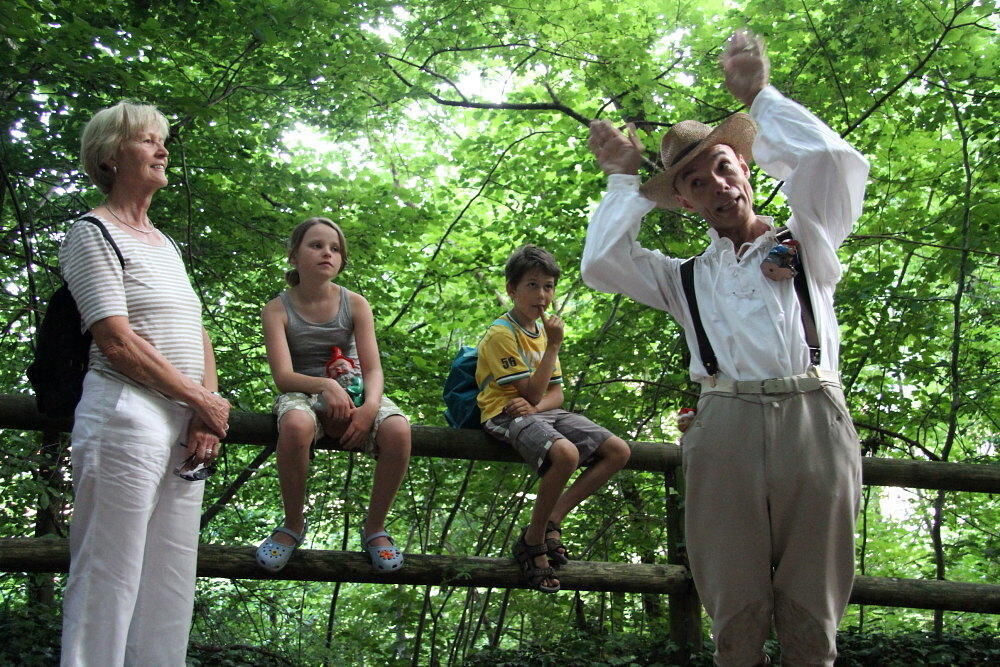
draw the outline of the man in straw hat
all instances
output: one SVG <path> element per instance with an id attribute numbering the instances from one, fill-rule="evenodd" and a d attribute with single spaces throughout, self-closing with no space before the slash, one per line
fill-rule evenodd
<path id="1" fill-rule="evenodd" d="M 721 58 L 726 86 L 751 112 L 732 115 L 713 128 L 690 119 L 672 126 L 661 141 L 662 172 L 640 186 L 637 174 L 644 150 L 632 127 L 627 137 L 606 121 L 593 121 L 589 145 L 608 178 L 608 190 L 589 223 L 582 265 L 584 281 L 598 290 L 623 293 L 648 305 L 670 312 L 683 328 L 691 355 L 690 375 L 703 386 L 695 421 L 683 435 L 686 482 L 686 543 L 695 585 L 712 620 L 718 665 L 755 665 L 769 661 L 762 648 L 773 619 L 786 665 L 833 665 L 836 632 L 851 591 L 854 571 L 853 535 L 860 490 L 860 447 L 841 390 L 838 372 L 838 329 L 832 297 L 842 269 L 835 252 L 860 214 L 868 169 L 867 160 L 809 112 L 768 85 L 769 65 L 760 39 L 741 31 L 730 39 Z M 709 247 L 693 261 L 693 310 L 682 286 L 682 260 L 640 246 L 636 241 L 643 216 L 654 208 L 681 208 L 701 216 L 708 224 Z M 787 224 L 796 242 L 783 247 L 785 258 L 799 257 L 810 299 L 798 297 L 791 271 L 762 271 L 780 240 L 771 219 L 754 213 L 749 164 L 751 160 L 779 180 L 792 212 Z M 699 319 L 709 346 L 704 356 L 695 324 Z M 802 316 L 809 322 L 817 341 L 809 346 Z"/>

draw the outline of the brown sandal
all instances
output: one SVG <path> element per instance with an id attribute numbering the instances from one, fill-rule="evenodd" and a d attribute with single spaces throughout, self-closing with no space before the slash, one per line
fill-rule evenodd
<path id="1" fill-rule="evenodd" d="M 561 540 L 561 529 L 560 525 L 548 520 L 546 528 L 546 534 L 545 545 L 547 549 L 548 558 L 553 562 L 553 566 L 556 568 L 569 563 L 569 557 L 567 549 Z M 559 534 L 559 537 L 547 537 L 550 532 L 555 532 Z"/>
<path id="2" fill-rule="evenodd" d="M 553 587 L 543 585 L 547 579 L 554 579 L 555 570 L 551 567 L 537 567 L 534 563 L 534 558 L 540 556 L 549 554 L 547 544 L 530 545 L 526 543 L 525 536 L 527 528 L 524 528 L 513 548 L 513 554 L 523 573 L 530 587 L 545 593 L 554 593 L 560 590 L 559 584 Z"/>

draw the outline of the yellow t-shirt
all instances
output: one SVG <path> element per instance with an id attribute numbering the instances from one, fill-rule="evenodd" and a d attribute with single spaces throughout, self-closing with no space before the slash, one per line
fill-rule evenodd
<path id="1" fill-rule="evenodd" d="M 478 357 L 476 373 L 477 384 L 481 388 L 477 398 L 483 422 L 500 413 L 511 399 L 520 396 L 517 390 L 511 383 L 517 380 L 530 377 L 541 360 L 547 345 L 547 339 L 543 326 L 537 326 L 537 333 L 529 333 L 506 314 L 500 318 L 511 325 L 495 324 L 490 327 L 478 347 Z M 560 365 L 557 357 L 549 385 L 562 383 Z"/>

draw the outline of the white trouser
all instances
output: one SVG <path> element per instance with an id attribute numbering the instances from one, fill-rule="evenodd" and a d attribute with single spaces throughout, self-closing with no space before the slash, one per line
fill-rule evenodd
<path id="1" fill-rule="evenodd" d="M 96 372 L 89 372 L 85 378 L 83 396 L 77 408 L 72 436 L 72 464 L 75 499 L 70 533 L 71 561 L 63 608 L 62 665 L 112 667 L 120 665 L 184 666 L 193 606 L 200 512 L 204 482 L 189 482 L 171 473 L 186 456 L 185 448 L 177 445 L 185 438 L 191 410 Z"/>

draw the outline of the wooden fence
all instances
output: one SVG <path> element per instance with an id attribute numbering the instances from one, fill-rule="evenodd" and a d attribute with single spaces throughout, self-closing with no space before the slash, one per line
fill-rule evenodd
<path id="1" fill-rule="evenodd" d="M 524 588 L 519 572 L 512 560 L 475 557 L 457 557 L 407 553 L 407 566 L 394 574 L 375 574 L 362 553 L 301 549 L 281 573 L 267 574 L 255 564 L 253 547 L 204 544 L 199 549 L 198 576 L 238 579 L 274 579 L 507 588 Z M 700 642 L 700 606 L 688 571 L 678 554 L 680 509 L 668 507 L 668 564 L 640 564 L 575 561 L 559 570 L 562 589 L 667 594 L 670 598 L 671 635 L 680 643 Z M 1000 585 L 860 576 L 856 579 L 850 602 L 860 604 L 990 613 L 1000 613 Z M 862 470 L 864 484 L 1000 494 L 1000 466 L 865 458 Z M 513 450 L 478 431 L 421 426 L 412 426 L 413 456 L 504 462 L 520 462 Z M 0 539 L 0 572 L 66 572 L 70 561 L 67 540 L 43 537 Z M 272 415 L 234 411 L 231 415 L 227 442 L 265 447 L 256 461 L 223 492 L 221 502 L 225 502 L 268 455 L 278 435 Z M 32 397 L 0 394 L 0 429 L 39 431 L 51 435 L 70 430 L 71 420 L 53 420 L 38 413 Z M 631 441 L 632 455 L 626 468 L 665 474 L 677 483 L 682 454 L 679 445 Z M 321 441 L 320 448 L 330 448 L 332 443 Z"/>

